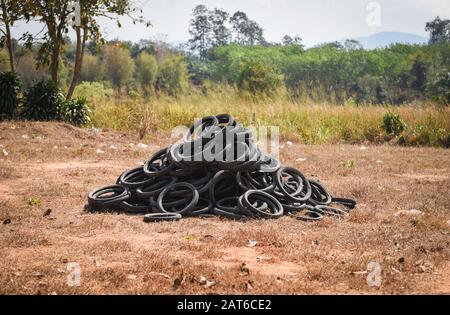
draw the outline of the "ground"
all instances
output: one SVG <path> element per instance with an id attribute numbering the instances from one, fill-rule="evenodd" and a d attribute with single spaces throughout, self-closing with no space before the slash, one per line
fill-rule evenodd
<path id="1" fill-rule="evenodd" d="M 236 222 L 218 218 L 192 218 L 170 223 L 144 223 L 141 216 L 129 216 L 121 214 L 87 214 L 83 210 L 89 191 L 113 182 L 122 171 L 136 166 L 156 150 L 174 141 L 164 134 L 154 135 L 145 141 L 138 139 L 136 134 L 76 128 L 65 124 L 9 122 L 0 124 L 0 275 L 0 294 L 102 294 L 107 293 L 222 294 L 304 294 L 329 293 L 352 294 L 450 293 L 450 151 L 446 149 L 359 145 L 308 145 L 284 143 L 279 155 L 283 164 L 294 166 L 310 177 L 320 179 L 334 195 L 357 198 L 358 206 L 348 218 L 338 220 L 329 218 L 317 223 L 302 222 L 287 216 L 277 220 L 263 220 Z M 74 273 L 78 265 L 80 269 L 80 286 L 70 286 Z M 376 274 L 378 265 L 381 271 L 380 278 Z"/>

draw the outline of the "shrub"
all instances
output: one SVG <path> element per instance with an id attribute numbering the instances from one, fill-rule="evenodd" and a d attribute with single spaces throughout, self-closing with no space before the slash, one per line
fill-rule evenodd
<path id="1" fill-rule="evenodd" d="M 247 91 L 254 95 L 261 94 L 269 96 L 275 95 L 283 85 L 284 80 L 283 76 L 276 67 L 259 60 L 252 60 L 245 63 L 240 73 L 238 81 L 238 86 L 241 91 Z"/>
<path id="2" fill-rule="evenodd" d="M 400 116 L 400 115 L 390 112 L 389 112 L 384 115 L 383 120 L 382 127 L 388 135 L 395 135 L 393 136 L 399 135 L 405 130 L 406 126 L 406 124 Z"/>
<path id="3" fill-rule="evenodd" d="M 64 102 L 63 111 L 63 117 L 65 121 L 74 125 L 79 126 L 84 125 L 90 122 L 90 117 L 91 111 L 85 98 L 76 98 L 78 99 L 69 100 Z"/>
<path id="4" fill-rule="evenodd" d="M 131 98 L 131 99 L 136 100 L 141 98 L 141 95 L 138 82 L 134 81 L 135 80 L 131 80 L 127 82 L 126 83 L 126 95 Z"/>
<path id="5" fill-rule="evenodd" d="M 17 112 L 19 101 L 19 95 L 21 88 L 21 82 L 19 78 L 16 73 L 9 72 L 0 73 L 0 120 L 13 118 Z"/>
<path id="6" fill-rule="evenodd" d="M 27 203 L 29 204 L 27 205 L 34 206 L 40 206 L 42 203 L 41 199 L 37 197 L 33 197 L 35 196 L 28 198 Z"/>
<path id="7" fill-rule="evenodd" d="M 62 110 L 64 102 L 64 97 L 56 85 L 53 81 L 44 79 L 32 86 L 26 91 L 22 114 L 23 118 L 30 120 L 61 120 L 63 111 Z"/>
<path id="8" fill-rule="evenodd" d="M 137 78 L 142 87 L 147 95 L 151 89 L 156 81 L 158 69 L 158 64 L 156 58 L 152 55 L 142 52 L 137 59 L 137 66 L 136 70 Z"/>
<path id="9" fill-rule="evenodd" d="M 80 80 L 81 82 L 86 81 L 92 82 L 96 81 L 100 81 L 103 77 L 103 66 L 99 58 L 88 53 L 86 53 L 83 58 L 83 62 L 82 69 L 80 76 Z"/>
<path id="10" fill-rule="evenodd" d="M 81 82 L 76 88 L 74 95 L 77 97 L 85 98 L 88 102 L 95 103 L 109 98 L 113 96 L 114 92 L 112 88 L 106 84 L 102 82 Z"/>
<path id="11" fill-rule="evenodd" d="M 413 127 L 415 128 L 408 129 L 408 131 L 402 134 L 398 142 L 402 145 L 427 146 L 443 147 L 448 148 L 450 147 L 450 132 L 442 128 L 437 128 L 437 129 L 432 126 L 419 125 Z"/>
<path id="12" fill-rule="evenodd" d="M 188 86 L 188 77 L 187 68 L 183 56 L 179 55 L 175 55 L 168 58 L 161 64 L 157 79 L 157 89 L 166 93 L 172 96 L 176 96 L 185 92 Z"/>
<path id="13" fill-rule="evenodd" d="M 438 74 L 434 80 L 430 83 L 428 88 L 433 100 L 437 101 L 437 102 L 445 105 L 450 104 L 450 72 L 443 72 Z"/>
<path id="14" fill-rule="evenodd" d="M 26 51 L 20 57 L 16 59 L 16 71 L 19 75 L 21 79 L 24 89 L 27 89 L 36 82 L 43 79 L 48 73 L 47 67 L 43 65 L 36 69 L 36 61 L 31 51 Z"/>
<path id="15" fill-rule="evenodd" d="M 131 79 L 134 71 L 134 62 L 130 55 L 129 50 L 115 45 L 105 46 L 104 53 L 103 64 L 104 66 L 106 77 L 111 81 L 114 86 L 120 90 L 123 84 Z"/>

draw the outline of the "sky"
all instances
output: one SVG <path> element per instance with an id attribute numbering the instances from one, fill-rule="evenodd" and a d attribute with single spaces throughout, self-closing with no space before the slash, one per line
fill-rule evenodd
<path id="1" fill-rule="evenodd" d="M 442 18 L 450 19 L 450 0 L 381 0 L 375 1 L 365 0 L 214 0 L 134 0 L 143 11 L 144 18 L 152 23 L 153 27 L 147 28 L 142 25 L 133 25 L 129 19 L 124 18 L 122 28 L 118 28 L 115 23 L 105 20 L 99 21 L 108 40 L 116 39 L 136 41 L 143 39 L 162 39 L 174 44 L 184 42 L 189 39 L 188 29 L 192 11 L 197 4 L 203 4 L 211 8 L 221 8 L 232 14 L 238 10 L 246 12 L 249 17 L 261 24 L 267 41 L 280 42 L 284 34 L 297 35 L 303 38 L 303 42 L 307 47 L 325 42 L 362 37 L 385 31 L 405 32 L 428 37 L 424 29 L 425 23 L 432 20 L 438 15 Z M 13 30 L 13 36 L 20 36 L 24 30 L 36 31 L 41 28 L 37 25 L 16 25 Z"/>

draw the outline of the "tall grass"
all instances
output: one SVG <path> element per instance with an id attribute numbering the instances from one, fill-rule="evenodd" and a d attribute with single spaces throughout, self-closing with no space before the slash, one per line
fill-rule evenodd
<path id="1" fill-rule="evenodd" d="M 450 111 L 448 107 L 439 108 L 432 105 L 424 106 L 403 106 L 399 107 L 387 106 L 340 106 L 305 102 L 301 104 L 294 103 L 285 98 L 275 99 L 242 97 L 236 93 L 228 91 L 227 93 L 212 92 L 207 95 L 197 93 L 177 98 L 161 96 L 153 98 L 148 101 L 126 99 L 105 99 L 95 101 L 92 117 L 92 124 L 101 128 L 109 128 L 121 130 L 136 130 L 142 133 L 139 129 L 144 125 L 147 131 L 167 131 L 178 125 L 191 125 L 195 119 L 204 116 L 228 112 L 246 125 L 279 126 L 282 138 L 309 144 L 340 143 L 361 143 L 366 142 L 379 143 L 388 141 L 408 145 L 416 145 L 450 147 Z M 397 112 L 407 124 L 407 128 L 400 136 L 394 137 L 386 134 L 382 127 L 383 117 L 388 111 Z"/>

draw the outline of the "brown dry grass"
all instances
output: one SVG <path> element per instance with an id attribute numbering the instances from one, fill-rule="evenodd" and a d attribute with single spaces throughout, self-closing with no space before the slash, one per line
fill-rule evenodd
<path id="1" fill-rule="evenodd" d="M 450 151 L 442 149 L 383 146 L 322 145 L 309 146 L 294 144 L 281 150 L 281 160 L 300 169 L 308 176 L 319 178 L 335 195 L 357 197 L 360 204 L 347 220 L 327 219 L 318 223 L 306 223 L 287 217 L 272 221 L 233 222 L 218 218 L 206 219 L 192 218 L 173 223 L 144 224 L 141 217 L 112 214 L 85 214 L 83 208 L 88 192 L 96 187 L 111 183 L 122 170 L 135 166 L 158 148 L 173 141 L 166 136 L 154 136 L 148 149 L 140 149 L 129 144 L 139 142 L 139 135 L 109 131 L 97 132 L 54 123 L 0 123 L 0 142 L 8 153 L 6 157 L 0 151 L 0 221 L 11 219 L 11 224 L 0 224 L 0 294 L 141 293 L 201 293 L 267 294 L 342 293 L 450 293 L 450 215 L 449 211 L 450 181 Z M 377 261 L 382 267 L 382 287 L 368 287 L 366 280 L 367 263 Z M 68 262 L 78 262 L 81 267 L 81 287 L 69 287 L 66 282 Z M 425 214 L 418 217 L 398 217 L 394 215 L 398 210 L 418 209 Z M 216 285 L 206 289 L 197 282 L 200 276 L 215 280 Z M 247 240 L 257 240 L 257 246 L 246 247 Z M 354 167 L 345 167 L 342 162 L 354 160 Z M 173 288 L 176 278 L 184 279 L 179 287 Z M 29 205 L 31 196 L 41 202 L 36 205 Z M 50 216 L 42 217 L 47 208 L 52 210 Z M 97 148 L 105 152 L 97 155 Z M 308 158 L 301 163 L 297 158 Z"/>

